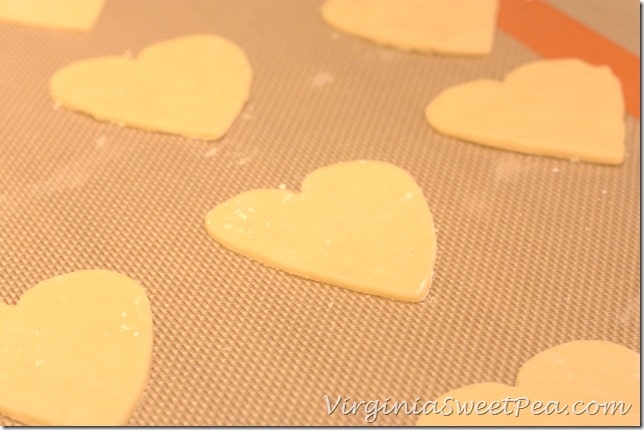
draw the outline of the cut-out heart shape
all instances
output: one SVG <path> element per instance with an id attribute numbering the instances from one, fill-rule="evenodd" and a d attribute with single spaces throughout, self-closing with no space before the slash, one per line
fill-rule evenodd
<path id="1" fill-rule="evenodd" d="M 0 21 L 5 21 L 17 24 L 63 30 L 76 31 L 87 31 L 93 27 L 104 5 L 104 0 L 0 0 Z"/>
<path id="2" fill-rule="evenodd" d="M 493 47 L 498 0 L 329 0 L 322 6 L 322 15 L 326 22 L 339 30 L 371 41 L 383 45 L 391 46 L 402 50 L 451 55 L 482 55 L 489 54 Z"/>
<path id="3" fill-rule="evenodd" d="M 640 403 L 640 355 L 623 346 L 603 341 L 574 341 L 550 349 L 538 354 L 523 365 L 519 372 L 515 387 L 497 383 L 484 383 L 465 386 L 441 396 L 436 402 L 436 412 L 421 416 L 417 425 L 431 426 L 594 426 L 639 425 Z M 479 402 L 486 402 L 478 406 L 478 413 L 471 409 Z M 622 401 L 623 407 L 615 403 L 609 403 Z M 559 409 L 561 413 L 555 413 L 555 408 Z M 505 398 L 509 399 L 503 407 Z"/>
<path id="4" fill-rule="evenodd" d="M 436 249 L 433 219 L 421 190 L 408 172 L 389 164 L 375 161 L 356 161 L 335 164 L 314 171 L 305 178 L 299 194 L 284 190 L 256 190 L 243 193 L 217 206 L 206 217 L 207 230 L 215 240 L 227 248 L 271 266 L 299 276 L 364 293 L 413 302 L 423 301 L 430 285 Z"/>
<path id="5" fill-rule="evenodd" d="M 249 95 L 252 71 L 246 57 L 241 49 L 226 39 L 210 35 L 193 35 L 170 40 L 152 45 L 143 50 L 136 60 L 125 57 L 106 57 L 80 61 L 67 66 L 55 73 L 51 80 L 50 89 L 52 97 L 66 107 L 92 115 L 97 119 L 158 131 L 205 139 L 217 139 L 224 135 L 240 112 Z"/>
<path id="6" fill-rule="evenodd" d="M 27 424 L 64 426 L 77 425 L 89 426 L 126 424 L 144 389 L 149 371 L 152 348 L 152 317 L 146 293 L 140 285 L 126 276 L 103 270 L 73 272 L 44 281 L 25 292 L 16 307 L 0 303 L 0 413 Z"/>
<path id="7" fill-rule="evenodd" d="M 439 94 L 427 107 L 426 116 L 431 126 L 441 133 L 488 146 L 519 152 L 609 164 L 619 164 L 623 162 L 625 147 L 624 101 L 620 83 L 608 67 L 597 67 L 575 59 L 537 61 L 521 66 L 507 75 L 504 82 L 489 80 L 479 80 L 451 87 Z"/>

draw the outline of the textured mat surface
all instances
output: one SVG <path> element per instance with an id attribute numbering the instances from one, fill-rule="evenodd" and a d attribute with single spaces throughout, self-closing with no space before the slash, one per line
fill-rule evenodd
<path id="1" fill-rule="evenodd" d="M 422 115 L 426 104 L 444 87 L 479 77 L 501 78 L 508 70 L 538 57 L 503 33 L 498 33 L 493 55 L 483 59 L 428 57 L 386 49 L 331 31 L 318 16 L 319 1 L 238 1 L 111 0 L 93 31 L 83 36 L 0 24 L 0 298 L 10 304 L 39 280 L 78 269 L 103 268 L 119 271 L 139 280 L 148 291 L 154 312 L 155 342 L 152 370 L 144 398 L 130 423 L 138 425 L 223 424 L 362 424 L 364 416 L 327 415 L 324 394 L 362 400 L 391 398 L 397 400 L 430 399 L 460 385 L 490 380 L 512 383 L 521 364 L 540 351 L 573 339 L 605 339 L 639 351 L 639 150 L 640 122 L 627 117 L 627 159 L 622 167 L 605 167 L 503 152 L 441 136 L 432 131 Z M 326 164 L 352 159 L 378 159 L 409 170 L 426 193 L 439 232 L 435 280 L 425 303 L 413 305 L 357 294 L 284 274 L 227 251 L 209 238 L 203 225 L 205 214 L 219 202 L 248 189 L 285 184 L 295 190 L 306 173 Z M 252 98 L 226 138 L 213 144 L 99 123 L 86 116 L 54 107 L 47 90 L 49 77 L 58 68 L 77 59 L 139 50 L 150 43 L 181 35 L 204 32 L 226 36 L 244 48 L 254 68 Z M 380 424 L 415 424 L 416 416 L 382 416 Z"/>

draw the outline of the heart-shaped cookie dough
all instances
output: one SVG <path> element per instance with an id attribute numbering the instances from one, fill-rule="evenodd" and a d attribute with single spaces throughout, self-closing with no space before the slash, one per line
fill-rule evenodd
<path id="1" fill-rule="evenodd" d="M 0 21 L 5 21 L 17 24 L 63 30 L 78 31 L 87 31 L 93 27 L 104 5 L 104 0 L 0 0 Z"/>
<path id="2" fill-rule="evenodd" d="M 322 6 L 322 16 L 327 23 L 341 31 L 360 37 L 382 45 L 391 46 L 402 50 L 428 53 L 432 52 L 447 55 L 485 55 L 490 53 L 493 45 L 498 4 L 498 0 L 329 0 Z"/>
<path id="3" fill-rule="evenodd" d="M 77 425 L 89 426 L 125 424 L 136 406 L 146 384 L 150 366 L 152 347 L 152 316 L 146 293 L 140 285 L 126 276 L 102 270 L 76 272 L 52 278 L 42 282 L 25 292 L 16 307 L 0 303 L 0 413 L 26 424 L 66 426 Z"/>
<path id="4" fill-rule="evenodd" d="M 498 383 L 483 383 L 466 386 L 452 391 L 442 396 L 437 400 L 435 412 L 422 416 L 417 425 L 433 426 L 600 426 L 639 425 L 640 403 L 640 355 L 623 346 L 603 341 L 574 341 L 550 349 L 538 354 L 523 365 L 518 374 L 516 387 Z M 471 407 L 481 401 L 486 402 L 477 413 Z M 463 409 L 458 408 L 469 407 L 469 414 Z M 611 402 L 624 402 L 622 406 Z M 556 414 L 555 408 L 559 408 L 561 412 Z"/>
<path id="5" fill-rule="evenodd" d="M 619 164 L 623 162 L 625 147 L 624 101 L 620 83 L 608 67 L 597 67 L 575 59 L 537 61 L 521 66 L 507 75 L 504 82 L 489 80 L 479 80 L 451 87 L 439 94 L 427 107 L 426 116 L 431 126 L 441 133 L 488 146 L 519 152 L 609 164 Z"/>
<path id="6" fill-rule="evenodd" d="M 413 302 L 423 301 L 431 282 L 436 247 L 433 220 L 422 191 L 407 172 L 387 163 L 372 161 L 355 161 L 335 164 L 314 171 L 305 178 L 299 194 L 284 190 L 256 190 L 243 193 L 217 206 L 206 216 L 206 227 L 213 238 L 227 248 L 271 266 L 299 276 L 364 293 Z"/>
<path id="7" fill-rule="evenodd" d="M 90 114 L 97 119 L 124 124 L 145 129 L 204 139 L 217 139 L 224 135 L 240 112 L 249 95 L 252 73 L 248 60 L 241 49 L 226 39 L 210 35 L 196 35 L 182 37 L 152 45 L 143 50 L 136 60 L 125 57 L 106 57 L 80 61 L 67 66 L 56 72 L 50 81 L 50 91 L 53 98 L 68 108 Z"/>

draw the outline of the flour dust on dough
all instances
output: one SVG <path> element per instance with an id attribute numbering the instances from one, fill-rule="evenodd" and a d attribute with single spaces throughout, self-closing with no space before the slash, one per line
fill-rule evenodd
<path id="1" fill-rule="evenodd" d="M 0 0 L 0 21 L 23 25 L 70 31 L 88 31 L 93 27 L 103 8 L 105 1 L 101 0 Z"/>
<path id="2" fill-rule="evenodd" d="M 141 397 L 148 378 L 152 349 L 152 316 L 145 290 L 136 282 L 124 275 L 104 270 L 89 270 L 76 272 L 51 278 L 36 285 L 23 294 L 16 306 L 0 304 L 0 413 L 25 424 L 61 426 L 109 426 L 126 424 Z"/>
<path id="3" fill-rule="evenodd" d="M 321 168 L 311 173 L 303 180 L 300 194 L 282 189 L 262 189 L 245 192 L 219 205 L 207 214 L 206 227 L 211 236 L 225 247 L 275 268 L 309 279 L 360 292 L 410 302 L 419 302 L 425 298 L 431 282 L 436 251 L 436 240 L 432 216 L 422 191 L 409 173 L 393 165 L 376 161 L 355 161 L 340 163 Z"/>
<path id="4" fill-rule="evenodd" d="M 497 148 L 525 153 L 607 164 L 621 164 L 624 158 L 625 143 L 624 101 L 620 81 L 607 66 L 594 66 L 577 59 L 539 60 L 522 66 L 509 73 L 503 82 L 483 79 L 454 86 L 445 90 L 430 102 L 426 110 L 426 117 L 430 125 L 440 133 L 473 142 Z"/>
<path id="5" fill-rule="evenodd" d="M 96 58 L 76 62 L 61 69 L 55 73 L 50 82 L 50 92 L 55 101 L 70 109 L 90 114 L 97 119 L 150 130 L 209 140 L 221 138 L 228 130 L 242 109 L 249 96 L 252 74 L 249 62 L 243 51 L 236 45 L 224 38 L 211 35 L 190 35 L 154 44 L 144 49 L 136 59 L 120 56 Z"/>
<path id="6" fill-rule="evenodd" d="M 449 55 L 476 56 L 487 55 L 492 51 L 496 26 L 496 18 L 499 0 L 327 0 L 322 7 L 322 17 L 331 26 L 346 33 L 366 39 L 379 44 L 394 47 L 402 50 Z"/>
<path id="7" fill-rule="evenodd" d="M 447 415 L 448 408 L 442 414 L 435 413 L 423 415 L 417 425 L 428 426 L 639 426 L 640 404 L 640 355 L 626 347 L 605 341 L 573 341 L 549 349 L 536 355 L 525 363 L 520 369 L 515 386 L 491 382 L 470 385 L 453 390 L 437 399 L 437 406 L 450 405 L 454 413 Z M 624 401 L 623 409 L 614 414 L 597 413 L 597 407 L 593 402 L 605 404 Z M 469 402 L 487 402 L 480 413 L 457 413 L 457 400 L 461 406 Z M 526 398 L 530 403 L 524 403 L 521 409 L 514 403 L 510 402 L 508 407 L 491 406 L 493 402 L 499 402 L 508 397 L 513 399 Z M 562 409 L 566 407 L 569 414 L 545 413 L 547 402 L 558 402 Z M 537 401 L 543 402 L 542 406 L 537 405 Z"/>

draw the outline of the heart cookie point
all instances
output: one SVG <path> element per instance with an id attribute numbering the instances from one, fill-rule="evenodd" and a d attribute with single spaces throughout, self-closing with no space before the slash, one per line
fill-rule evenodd
<path id="1" fill-rule="evenodd" d="M 624 426 L 639 425 L 640 405 L 640 358 L 638 354 L 620 345 L 602 341 L 575 341 L 554 347 L 538 354 L 526 362 L 520 369 L 515 386 L 493 383 L 474 384 L 456 389 L 440 397 L 437 401 L 438 406 L 450 405 L 456 413 L 450 415 L 438 413 L 427 414 L 419 419 L 418 425 L 427 426 Z M 481 401 L 486 403 L 476 414 L 470 405 Z M 492 402 L 499 404 L 504 406 L 493 407 Z M 562 412 L 556 414 L 554 405 Z M 615 406 L 614 413 L 609 408 Z M 512 399 L 505 403 L 504 398 Z M 623 402 L 623 409 L 618 403 Z"/>
<path id="2" fill-rule="evenodd" d="M 243 193 L 219 205 L 206 215 L 206 227 L 211 236 L 222 245 L 238 253 L 257 260 L 267 265 L 305 278 L 364 293 L 416 303 L 424 299 L 431 284 L 431 277 L 436 251 L 436 241 L 432 217 L 422 192 L 411 176 L 403 170 L 389 164 L 375 161 L 356 161 L 335 164 L 314 171 L 303 180 L 300 194 L 282 190 L 256 190 Z"/>
<path id="3" fill-rule="evenodd" d="M 248 59 L 240 48 L 226 39 L 211 35 L 191 35 L 153 44 L 144 49 L 136 59 L 124 57 L 106 57 L 84 60 L 73 63 L 57 71 L 50 80 L 50 93 L 52 98 L 67 108 L 88 114 L 99 120 L 122 124 L 142 129 L 180 135 L 198 139 L 215 140 L 221 138 L 229 129 L 249 97 L 252 73 Z"/>
<path id="4" fill-rule="evenodd" d="M 104 270 L 91 270 L 71 273 L 43 281 L 24 293 L 16 306 L 0 305 L 0 347 L 4 351 L 0 359 L 0 413 L 26 424 L 68 426 L 125 425 L 140 399 L 147 380 L 152 353 L 152 318 L 148 300 L 142 286 L 126 276 Z"/>
<path id="5" fill-rule="evenodd" d="M 331 26 L 346 33 L 363 38 L 382 45 L 391 46 L 402 50 L 449 55 L 477 56 L 489 54 L 493 46 L 498 0 L 328 0 L 322 7 L 321 12 L 323 19 Z"/>
<path id="6" fill-rule="evenodd" d="M 88 31 L 93 27 L 104 6 L 104 0 L 0 0 L 0 20 L 16 24 L 61 30 L 74 31 Z"/>
<path id="7" fill-rule="evenodd" d="M 454 86 L 443 91 L 427 106 L 425 114 L 430 126 L 440 133 L 468 141 L 511 151 L 605 164 L 621 164 L 624 158 L 625 144 L 624 102 L 620 82 L 607 67 L 597 67 L 575 59 L 537 61 L 521 66 L 507 75 L 504 81 L 479 80 Z"/>

